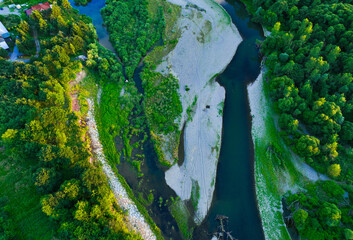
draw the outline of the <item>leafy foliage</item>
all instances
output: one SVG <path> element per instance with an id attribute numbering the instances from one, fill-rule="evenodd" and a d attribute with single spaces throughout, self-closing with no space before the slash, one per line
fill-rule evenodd
<path id="1" fill-rule="evenodd" d="M 351 228 L 353 222 L 350 215 L 352 208 L 346 198 L 343 197 L 344 193 L 343 187 L 332 181 L 321 181 L 314 184 L 309 185 L 307 193 L 299 193 L 290 195 L 287 199 L 287 204 L 289 205 L 295 225 L 301 236 L 305 239 L 344 239 L 347 229 Z"/>
<path id="2" fill-rule="evenodd" d="M 159 40 L 162 36 L 165 24 L 163 16 L 163 11 L 159 7 L 157 16 L 152 16 L 148 11 L 148 2 L 145 0 L 108 0 L 105 7 L 101 10 L 104 21 L 110 34 L 110 38 L 121 60 L 125 67 L 127 77 L 131 78 L 137 66 L 141 59 L 141 57 L 146 55 L 148 50 L 152 47 L 155 42 Z"/>
<path id="3" fill-rule="evenodd" d="M 42 195 L 41 202 L 42 210 L 50 219 L 58 224 L 58 237 L 62 239 L 141 239 L 129 231 L 124 214 L 118 206 L 100 165 L 96 162 L 90 163 L 91 156 L 90 147 L 87 137 L 87 131 L 77 115 L 71 111 L 71 101 L 68 91 L 68 86 L 82 66 L 78 61 L 74 61 L 74 56 L 86 50 L 88 45 L 95 42 L 95 34 L 90 26 L 90 22 L 68 6 L 62 0 L 58 6 L 54 4 L 52 10 L 31 15 L 32 21 L 37 22 L 36 29 L 42 29 L 42 52 L 38 58 L 29 64 L 17 62 L 13 63 L 0 59 L 0 131 L 7 156 L 19 160 L 24 160 L 31 165 L 33 180 L 33 184 Z M 26 24 L 22 23 L 22 30 L 26 30 Z"/>
<path id="4" fill-rule="evenodd" d="M 261 52 L 265 57 L 265 64 L 268 71 L 266 76 L 271 96 L 280 115 L 279 124 L 285 141 L 297 154 L 318 171 L 327 174 L 334 179 L 349 184 L 353 183 L 352 161 L 353 83 L 353 56 L 352 31 L 353 1 L 317 0 L 294 1 L 280 0 L 254 0 L 251 9 L 254 14 L 254 20 L 264 25 L 272 33 L 262 43 Z M 343 191 L 341 186 L 330 182 L 306 186 L 309 192 L 290 195 L 287 199 L 291 207 L 292 214 L 295 225 L 303 239 L 349 239 L 352 227 L 351 202 L 343 198 Z M 348 187 L 344 185 L 351 199 L 351 192 Z"/>
<path id="5" fill-rule="evenodd" d="M 353 57 L 353 46 L 350 42 L 353 8 L 352 1 L 339 2 L 335 1 L 294 1 L 256 0 L 253 7 L 257 8 L 254 18 L 273 32 L 262 44 L 261 51 L 266 57 L 265 63 L 267 67 L 270 91 L 277 108 L 281 115 L 279 123 L 287 141 L 298 154 L 306 159 L 308 163 L 321 172 L 332 174 L 328 170 L 332 164 L 339 164 L 342 171 L 337 170 L 334 176 L 341 180 L 353 182 L 353 173 L 350 169 L 351 163 L 349 154 L 352 148 L 353 84 L 353 70 L 351 66 Z"/>

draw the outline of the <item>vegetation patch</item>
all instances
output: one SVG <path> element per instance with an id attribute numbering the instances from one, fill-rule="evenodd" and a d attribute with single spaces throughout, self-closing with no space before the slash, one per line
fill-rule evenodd
<path id="1" fill-rule="evenodd" d="M 179 87 L 178 80 L 171 74 L 165 75 L 154 71 L 157 65 L 161 63 L 163 57 L 167 55 L 175 46 L 178 38 L 180 34 L 180 30 L 176 28 L 176 22 L 180 12 L 180 7 L 169 3 L 158 1 L 163 11 L 166 24 L 164 30 L 163 35 L 164 45 L 155 48 L 144 61 L 145 66 L 141 74 L 142 82 L 145 94 L 143 103 L 148 125 L 150 129 L 152 141 L 154 142 L 155 149 L 160 163 L 168 167 L 177 161 L 178 156 L 179 136 L 180 136 L 179 123 L 182 111 L 182 107 L 178 91 Z"/>
<path id="2" fill-rule="evenodd" d="M 195 210 L 196 211 L 200 197 L 200 189 L 199 185 L 197 181 L 192 181 L 191 199 L 193 206 Z"/>
<path id="3" fill-rule="evenodd" d="M 353 232 L 352 229 L 352 218 L 350 213 L 352 210 L 350 203 L 352 201 L 353 191 L 352 187 L 348 185 L 342 184 L 339 185 L 333 181 L 320 181 L 315 183 L 310 183 L 305 186 L 307 191 L 289 195 L 286 200 L 291 213 L 287 218 L 288 220 L 288 224 L 296 227 L 301 236 L 306 239 L 349 239 Z M 345 189 L 349 193 L 345 197 Z"/>
<path id="4" fill-rule="evenodd" d="M 5 151 L 6 158 L 11 158 L 11 163 L 23 163 L 24 168 L 16 167 L 12 189 L 24 193 L 17 201 L 13 199 L 13 195 L 4 192 L 13 202 L 9 203 L 9 215 L 13 211 L 13 218 L 22 216 L 13 210 L 11 205 L 16 203 L 23 210 L 22 217 L 28 216 L 28 218 L 18 219 L 12 223 L 22 227 L 28 238 L 37 238 L 35 234 L 43 234 L 39 239 L 52 238 L 51 233 L 55 238 L 66 239 L 141 239 L 134 233 L 130 232 L 125 215 L 118 205 L 100 165 L 96 162 L 90 151 L 90 142 L 86 127 L 85 116 L 72 112 L 69 85 L 82 68 L 82 64 L 74 58 L 81 54 L 85 54 L 91 44 L 95 43 L 96 35 L 91 26 L 90 20 L 80 15 L 72 9 L 68 1 L 63 0 L 53 4 L 51 9 L 42 12 L 34 11 L 30 17 L 31 27 L 36 30 L 41 41 L 41 47 L 42 51 L 27 64 L 20 62 L 10 62 L 0 58 L 0 99 L 0 133 Z M 17 29 L 24 38 L 29 34 L 28 23 L 22 21 Z M 47 225 L 34 230 L 28 227 L 31 223 L 34 227 L 48 219 Z M 31 201 L 27 195 L 35 189 L 39 193 L 34 195 Z M 40 206 L 47 219 L 36 212 Z M 53 225 L 58 227 L 54 233 L 50 229 Z M 28 213 L 27 207 L 32 207 L 32 215 Z M 21 175 L 26 185 L 18 179 Z M 26 186 L 26 192 L 22 189 Z M 4 176 L 8 173 L 3 171 Z"/>
<path id="5" fill-rule="evenodd" d="M 181 231 L 182 235 L 185 239 L 191 239 L 192 235 L 193 229 L 189 223 L 190 215 L 190 214 L 186 206 L 180 199 L 177 199 L 173 201 L 169 208 L 171 213 L 176 221 L 180 231 Z"/>
<path id="6" fill-rule="evenodd" d="M 254 143 L 255 159 L 255 170 L 256 188 L 258 203 L 262 221 L 263 228 L 266 236 L 270 239 L 291 239 L 285 226 L 282 214 L 282 197 L 290 189 L 294 191 L 304 184 L 302 176 L 296 170 L 291 161 L 291 156 L 288 149 L 282 141 L 281 136 L 276 128 L 273 116 L 277 115 L 269 104 L 268 90 L 266 86 L 262 89 L 265 101 L 260 103 L 262 111 L 254 117 L 262 119 L 264 126 L 260 129 L 261 133 L 257 132 L 254 125 L 252 131 Z M 280 163 L 276 157 L 280 157 Z M 256 81 L 263 81 L 262 79 Z"/>
<path id="7" fill-rule="evenodd" d="M 35 188 L 32 176 L 31 164 L 24 160 L 11 158 L 4 156 L 2 152 L 0 155 L 0 177 L 1 181 L 0 188 L 0 238 L 5 239 L 43 239 L 48 240 L 54 237 L 58 228 L 58 225 L 51 221 L 42 211 L 40 203 L 40 195 Z"/>
<path id="8" fill-rule="evenodd" d="M 105 7 L 101 11 L 105 23 L 110 34 L 110 39 L 120 58 L 125 68 L 126 74 L 129 79 L 132 78 L 133 74 L 141 59 L 141 57 L 146 55 L 148 51 L 162 36 L 165 25 L 163 10 L 159 4 L 156 10 L 151 5 L 150 9 L 153 13 L 148 12 L 149 6 L 148 1 L 130 0 L 108 0 Z"/>

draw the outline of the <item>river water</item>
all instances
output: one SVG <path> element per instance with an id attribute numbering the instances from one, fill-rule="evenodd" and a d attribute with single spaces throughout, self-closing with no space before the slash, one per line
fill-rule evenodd
<path id="1" fill-rule="evenodd" d="M 229 0 L 220 2 L 232 18 L 233 22 L 237 27 L 243 39 L 234 57 L 224 73 L 220 75 L 218 81 L 226 90 L 226 97 L 224 107 L 222 143 L 216 181 L 214 197 L 209 213 L 203 223 L 195 229 L 193 238 L 199 240 L 211 239 L 209 234 L 216 230 L 218 224 L 215 220 L 216 215 L 226 215 L 229 219 L 227 230 L 232 232 L 233 237 L 242 240 L 260 240 L 264 238 L 256 200 L 254 176 L 254 152 L 251 134 L 251 119 L 246 86 L 256 79 L 260 71 L 260 60 L 255 43 L 256 39 L 263 39 L 263 34 L 261 26 L 252 23 L 244 5 L 236 0 Z M 105 4 L 105 0 L 95 0 L 84 7 L 77 7 L 70 1 L 73 7 L 79 10 L 80 14 L 85 14 L 90 17 L 97 30 L 99 41 L 106 49 L 113 50 L 112 45 L 109 41 L 109 36 L 103 24 L 100 10 Z M 156 202 L 149 210 L 152 217 L 163 232 L 165 237 L 179 239 L 177 226 L 165 208 L 160 208 Z M 158 195 L 171 196 L 176 195 L 166 186 L 163 171 L 157 167 L 151 154 L 147 154 L 147 163 L 144 167 L 147 175 L 154 176 L 148 180 L 150 187 L 156 184 Z M 119 171 L 123 170 L 126 174 L 121 173 L 132 188 L 139 184 L 126 164 L 121 165 Z"/>
<path id="2" fill-rule="evenodd" d="M 226 95 L 224 108 L 222 144 L 218 166 L 214 197 L 209 213 L 206 220 L 196 231 L 193 239 L 206 239 L 206 232 L 211 233 L 215 230 L 219 223 L 214 220 L 217 215 L 225 215 L 229 218 L 227 231 L 232 231 L 232 236 L 240 240 L 259 240 L 264 239 L 262 227 L 256 200 L 254 174 L 254 150 L 251 135 L 251 119 L 249 105 L 247 95 L 247 84 L 254 81 L 260 73 L 260 58 L 255 44 L 256 39 L 263 40 L 263 33 L 260 25 L 252 23 L 244 5 L 238 1 L 230 0 L 229 2 L 220 2 L 232 18 L 244 41 L 239 46 L 235 55 L 225 71 L 220 76 L 218 81 L 226 90 Z"/>

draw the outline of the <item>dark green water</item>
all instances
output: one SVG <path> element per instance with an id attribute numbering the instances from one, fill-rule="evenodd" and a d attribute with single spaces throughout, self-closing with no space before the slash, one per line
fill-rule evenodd
<path id="1" fill-rule="evenodd" d="M 256 39 L 263 39 L 263 34 L 261 26 L 251 23 L 250 18 L 243 4 L 237 1 L 230 1 L 222 5 L 232 17 L 233 22 L 237 27 L 244 40 L 239 46 L 233 59 L 223 74 L 221 74 L 218 80 L 221 85 L 226 89 L 226 97 L 224 106 L 222 143 L 218 167 L 214 197 L 207 219 L 203 223 L 195 232 L 194 239 L 206 239 L 207 233 L 211 233 L 216 230 L 218 224 L 215 220 L 216 215 L 225 215 L 229 217 L 228 227 L 228 231 L 232 231 L 233 237 L 242 240 L 259 240 L 264 239 L 263 232 L 256 201 L 254 175 L 254 152 L 251 134 L 251 121 L 249 105 L 247 97 L 247 84 L 254 81 L 260 73 L 260 60 L 255 43 Z"/>
<path id="2" fill-rule="evenodd" d="M 243 42 L 239 46 L 235 56 L 223 74 L 219 77 L 218 81 L 226 90 L 226 96 L 224 110 L 222 143 L 213 202 L 208 215 L 204 221 L 194 232 L 194 239 L 210 239 L 210 233 L 214 232 L 218 225 L 215 219 L 216 215 L 224 215 L 229 216 L 228 231 L 232 231 L 232 235 L 239 240 L 259 240 L 264 239 L 259 213 L 257 207 L 254 182 L 254 165 L 253 146 L 251 136 L 251 120 L 246 87 L 248 83 L 254 81 L 260 72 L 260 60 L 255 44 L 256 39 L 264 39 L 261 27 L 250 22 L 250 18 L 244 6 L 239 1 L 231 0 L 222 5 L 231 16 L 234 22 L 243 38 Z M 149 208 L 151 216 L 164 233 L 164 236 L 180 239 L 179 231 L 167 208 L 157 206 L 158 196 L 162 196 L 165 199 L 176 194 L 165 184 L 164 173 L 155 163 L 156 159 L 151 148 L 145 147 L 150 154 L 146 154 L 147 158 L 143 169 L 146 179 L 143 183 L 146 193 L 154 187 L 155 201 Z M 105 4 L 105 0 L 94 0 L 85 7 L 78 7 L 74 6 L 72 0 L 69 1 L 80 13 L 91 17 L 96 28 L 100 43 L 108 49 L 113 50 L 108 34 L 103 25 L 103 21 L 99 11 Z M 139 180 L 135 179 L 135 175 L 126 164 L 121 164 L 119 170 L 133 189 L 140 185 Z"/>
<path id="3" fill-rule="evenodd" d="M 104 47 L 109 50 L 114 51 L 114 49 L 112 45 L 109 40 L 109 35 L 106 29 L 103 24 L 104 24 L 102 17 L 99 10 L 105 6 L 105 0 L 94 0 L 91 2 L 89 2 L 87 6 L 75 6 L 74 1 L 75 0 L 69 0 L 70 3 L 72 7 L 78 10 L 80 14 L 84 14 L 92 19 L 92 22 L 96 29 L 97 34 L 99 39 L 99 43 Z"/>

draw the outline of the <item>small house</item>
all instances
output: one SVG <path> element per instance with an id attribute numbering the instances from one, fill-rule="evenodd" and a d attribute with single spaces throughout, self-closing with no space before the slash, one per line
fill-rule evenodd
<path id="1" fill-rule="evenodd" d="M 17 4 L 16 7 L 19 11 L 21 9 L 21 5 Z"/>
<path id="2" fill-rule="evenodd" d="M 35 10 L 41 11 L 46 10 L 52 7 L 50 6 L 49 2 L 45 2 L 47 3 L 41 3 L 37 5 L 32 6 L 30 9 L 25 10 L 25 11 L 28 16 L 32 14 L 31 13 Z"/>
<path id="3" fill-rule="evenodd" d="M 11 37 L 10 36 L 10 35 L 8 31 L 2 23 L 0 20 L 0 37 L 5 38 Z"/>

